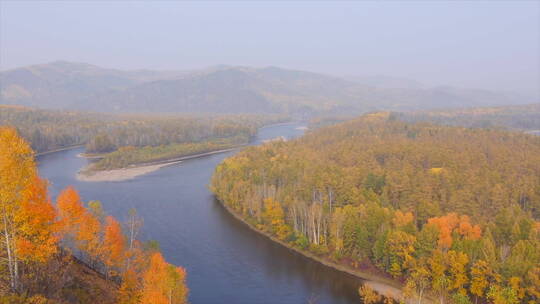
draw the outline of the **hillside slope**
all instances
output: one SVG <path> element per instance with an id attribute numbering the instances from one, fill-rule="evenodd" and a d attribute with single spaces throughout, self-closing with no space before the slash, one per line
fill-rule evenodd
<path id="1" fill-rule="evenodd" d="M 125 71 L 102 68 L 89 64 L 58 61 L 53 63 L 19 68 L 0 72 L 0 103 L 53 108 L 104 111 L 145 112 L 201 112 L 224 113 L 287 113 L 308 115 L 314 113 L 358 113 L 380 109 L 403 110 L 448 107 L 478 106 L 529 103 L 536 101 L 518 95 L 481 90 L 446 87 L 428 88 L 410 86 L 402 88 L 372 86 L 327 75 L 272 67 L 258 68 L 227 66 L 219 66 L 193 71 Z"/>

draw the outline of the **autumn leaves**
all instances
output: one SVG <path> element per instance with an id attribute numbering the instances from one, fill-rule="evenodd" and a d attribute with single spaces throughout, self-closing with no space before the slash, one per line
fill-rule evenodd
<path id="1" fill-rule="evenodd" d="M 262 230 L 269 232 L 293 246 L 355 268 L 359 265 L 372 265 L 405 283 L 405 294 L 419 303 L 428 296 L 444 302 L 468 303 L 472 301 L 500 303 L 538 303 L 540 299 L 540 162 L 540 138 L 509 132 L 405 123 L 382 116 L 370 115 L 337 125 L 313 131 L 294 141 L 273 143 L 246 149 L 218 166 L 212 179 L 211 189 L 222 202 Z"/>
<path id="2" fill-rule="evenodd" d="M 13 128 L 0 127 L 0 202 L 2 233 L 0 273 L 0 290 L 5 289 L 5 293 L 31 294 L 44 288 L 38 288 L 36 278 L 43 277 L 55 280 L 54 273 L 45 273 L 49 265 L 69 252 L 92 268 L 105 275 L 113 285 L 120 284 L 116 303 L 140 303 L 157 304 L 186 303 L 188 290 L 185 284 L 186 273 L 184 269 L 166 263 L 163 257 L 155 247 L 148 246 L 136 239 L 137 230 L 141 222 L 135 212 L 131 212 L 126 226 L 128 237 L 124 232 L 123 225 L 112 216 L 106 216 L 98 202 L 90 202 L 86 208 L 74 187 L 68 187 L 58 195 L 56 207 L 50 201 L 47 191 L 47 182 L 37 175 L 33 152 L 27 143 L 19 137 Z M 5 287 L 2 282 L 8 282 Z"/>
<path id="3" fill-rule="evenodd" d="M 9 286 L 12 291 L 20 291 L 24 289 L 21 278 L 22 270 L 19 266 L 21 262 L 26 263 L 43 262 L 48 260 L 56 251 L 57 238 L 55 234 L 55 212 L 47 196 L 45 182 L 37 177 L 33 156 L 33 152 L 26 142 L 18 136 L 15 130 L 11 128 L 0 128 L 0 210 L 2 218 L 2 256 L 7 262 L 1 265 L 7 267 Z"/>
<path id="4" fill-rule="evenodd" d="M 56 234 L 58 227 L 55 221 L 56 211 L 49 199 L 47 193 L 47 182 L 35 175 L 23 193 L 23 198 L 18 209 L 14 214 L 14 218 L 16 225 L 16 241 L 15 248 L 20 260 L 24 262 L 29 262 L 33 261 L 42 263 L 47 261 L 51 256 L 57 252 L 57 247 L 58 235 Z"/>
<path id="5" fill-rule="evenodd" d="M 444 216 L 431 218 L 428 220 L 427 225 L 431 225 L 436 226 L 439 232 L 438 243 L 439 247 L 447 249 L 451 247 L 452 243 L 452 233 L 456 232 L 460 235 L 470 240 L 478 240 L 481 236 L 481 229 L 479 225 L 471 225 L 470 219 L 467 215 L 463 215 L 460 217 L 455 213 L 450 213 Z"/>
<path id="6" fill-rule="evenodd" d="M 104 218 L 100 205 L 95 203 L 88 209 L 84 207 L 79 195 L 73 187 L 68 187 L 59 194 L 57 201 L 59 224 L 64 247 L 74 250 L 81 254 L 83 259 L 89 264 L 94 266 L 103 265 L 105 274 L 112 276 L 117 275 L 125 270 L 126 260 L 131 258 L 133 249 L 126 248 L 126 238 L 122 231 L 121 225 L 113 216 L 107 216 Z"/>
<path id="7" fill-rule="evenodd" d="M 183 303 L 177 300 L 179 299 L 186 299 L 187 293 L 187 289 L 184 284 L 184 280 L 186 274 L 184 269 L 180 267 L 175 267 L 166 263 L 160 253 L 156 253 L 151 256 L 149 269 L 144 275 L 144 291 L 141 299 L 141 303 L 167 304 L 170 303 Z"/>

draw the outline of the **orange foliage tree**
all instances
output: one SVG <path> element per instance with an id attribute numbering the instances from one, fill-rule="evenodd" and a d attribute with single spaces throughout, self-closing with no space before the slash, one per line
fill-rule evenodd
<path id="1" fill-rule="evenodd" d="M 181 304 L 186 303 L 188 290 L 185 284 L 185 270 L 179 267 L 175 267 L 166 263 L 162 255 L 158 252 L 151 255 L 150 264 L 143 278 L 143 289 L 141 303 L 146 304 Z"/>
<path id="2" fill-rule="evenodd" d="M 108 269 L 116 268 L 118 271 L 125 262 L 125 249 L 126 239 L 122 232 L 120 224 L 115 218 L 111 216 L 107 216 L 106 221 L 104 232 L 103 247 L 103 251 L 104 257 L 103 261 Z"/>
<path id="3" fill-rule="evenodd" d="M 454 231 L 467 239 L 476 240 L 481 237 L 481 229 L 479 225 L 474 225 L 474 226 L 470 223 L 470 219 L 467 215 L 463 215 L 460 217 L 455 213 L 451 213 L 440 217 L 436 217 L 428 219 L 428 225 L 434 225 L 439 230 L 438 244 L 441 249 L 447 249 L 451 247 L 453 242 L 452 235 Z"/>
<path id="4" fill-rule="evenodd" d="M 16 218 L 17 226 L 19 227 L 16 241 L 19 257 L 23 261 L 29 261 L 46 262 L 51 256 L 57 252 L 57 247 L 58 237 L 56 234 L 58 227 L 56 220 L 57 215 L 56 211 L 47 194 L 47 184 L 45 180 L 35 176 L 25 191 L 23 200 Z"/>
<path id="5" fill-rule="evenodd" d="M 73 187 L 69 186 L 59 194 L 57 198 L 57 207 L 59 211 L 61 231 L 64 236 L 72 236 L 74 237 L 79 229 L 81 219 L 86 211 L 82 203 L 79 194 Z"/>
<path id="6" fill-rule="evenodd" d="M 58 195 L 57 202 L 57 206 L 59 210 L 61 231 L 68 245 L 70 245 L 86 254 L 91 263 L 100 258 L 102 251 L 100 243 L 101 224 L 95 215 L 85 208 L 78 193 L 73 187 L 69 186 Z"/>

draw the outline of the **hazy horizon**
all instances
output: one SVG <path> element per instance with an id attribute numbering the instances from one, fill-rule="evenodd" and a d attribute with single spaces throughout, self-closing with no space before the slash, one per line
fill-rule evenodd
<path id="1" fill-rule="evenodd" d="M 108 68 L 126 70 L 193 70 L 217 65 L 248 66 L 258 67 L 273 66 L 339 76 L 373 76 L 380 75 L 412 79 L 430 86 L 440 85 L 540 93 L 540 2 L 408 2 L 404 3 L 390 2 L 379 3 L 369 2 L 262 3 L 230 2 L 225 3 L 161 2 L 28 2 L 1 1 L 0 6 L 0 70 L 58 61 L 82 62 Z"/>

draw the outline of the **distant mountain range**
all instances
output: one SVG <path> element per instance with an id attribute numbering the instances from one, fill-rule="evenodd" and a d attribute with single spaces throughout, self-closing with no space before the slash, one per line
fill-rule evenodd
<path id="1" fill-rule="evenodd" d="M 309 72 L 284 69 L 275 67 L 258 68 L 229 66 L 219 66 L 193 71 L 156 71 L 148 70 L 126 71 L 103 68 L 88 64 L 59 61 L 47 64 L 24 67 L 0 72 L 0 104 L 13 104 L 45 108 L 69 109 L 114 112 L 183 112 L 240 113 L 280 113 L 310 115 L 315 113 L 334 114 L 346 113 L 351 114 L 377 110 L 407 110 L 478 106 L 489 106 L 532 103 L 538 101 L 515 94 L 472 89 L 461 89 L 450 87 L 427 88 L 415 81 L 389 77 L 341 78 Z"/>

